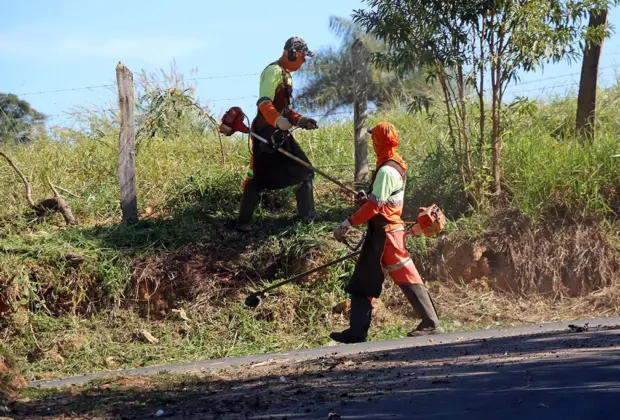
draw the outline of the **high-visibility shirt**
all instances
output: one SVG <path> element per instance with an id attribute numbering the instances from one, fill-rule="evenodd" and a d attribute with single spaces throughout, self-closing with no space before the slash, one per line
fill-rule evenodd
<path id="1" fill-rule="evenodd" d="M 276 97 L 276 92 L 280 89 L 284 89 L 286 85 L 292 87 L 293 80 L 291 74 L 283 69 L 278 63 L 272 63 L 265 68 L 261 74 L 260 78 L 259 95 L 258 105 L 265 101 L 269 101 L 274 102 Z"/>
<path id="2" fill-rule="evenodd" d="M 403 210 L 406 181 L 406 176 L 404 171 L 400 165 L 394 161 L 388 161 L 377 170 L 375 178 L 373 182 L 372 191 L 368 196 L 368 201 L 362 205 L 362 207 L 349 218 L 352 225 L 360 225 L 368 221 L 378 215 L 384 217 L 388 223 L 386 230 L 405 225 L 401 218 Z"/>
<path id="3" fill-rule="evenodd" d="M 259 118 L 257 122 L 259 128 L 264 125 L 263 121 L 275 127 L 277 118 L 282 115 L 289 118 L 296 123 L 301 116 L 289 106 L 292 96 L 292 85 L 293 81 L 291 73 L 287 71 L 279 64 L 276 62 L 267 66 L 261 73 L 259 91 L 259 98 L 257 102 Z"/>

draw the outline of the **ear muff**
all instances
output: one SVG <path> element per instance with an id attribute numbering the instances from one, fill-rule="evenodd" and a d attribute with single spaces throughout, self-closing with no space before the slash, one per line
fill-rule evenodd
<path id="1" fill-rule="evenodd" d="M 288 55 L 287 57 L 290 62 L 295 62 L 297 58 L 296 50 L 293 48 L 292 48 L 288 50 Z"/>

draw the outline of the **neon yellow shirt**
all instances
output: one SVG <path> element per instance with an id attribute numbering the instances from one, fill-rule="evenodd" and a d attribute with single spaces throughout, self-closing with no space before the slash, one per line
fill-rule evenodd
<path id="1" fill-rule="evenodd" d="M 281 66 L 275 63 L 266 67 L 263 71 L 260 78 L 259 97 L 258 104 L 259 104 L 267 100 L 274 101 L 277 89 L 285 82 L 283 78 L 287 77 L 286 84 L 292 87 L 292 75 L 288 72 L 283 70 Z"/>

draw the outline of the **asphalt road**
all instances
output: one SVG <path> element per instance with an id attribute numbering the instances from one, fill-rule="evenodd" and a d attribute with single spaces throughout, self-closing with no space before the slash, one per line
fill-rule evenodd
<path id="1" fill-rule="evenodd" d="M 50 414 L 63 412 L 63 403 L 81 418 L 149 418 L 161 407 L 165 418 L 214 419 L 338 419 L 609 419 L 620 418 L 620 318 L 574 322 L 580 326 L 589 325 L 587 332 L 568 328 L 569 323 L 547 324 L 503 330 L 447 334 L 442 336 L 388 341 L 188 364 L 124 373 L 133 374 L 155 373 L 162 370 L 199 373 L 205 380 L 164 391 L 143 389 L 132 392 L 123 391 L 124 404 L 109 406 L 94 413 L 76 410 L 70 396 L 59 401 Z M 91 391 L 88 396 L 76 395 L 80 402 L 91 397 L 91 403 L 110 398 L 110 389 L 103 392 Z M 68 381 L 33 384 L 37 386 L 57 386 L 80 382 L 84 378 L 73 378 Z M 34 403 L 19 404 L 18 412 L 37 411 L 41 408 Z"/>

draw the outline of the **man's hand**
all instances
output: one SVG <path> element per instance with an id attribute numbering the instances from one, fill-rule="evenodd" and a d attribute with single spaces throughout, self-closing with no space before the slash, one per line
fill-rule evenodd
<path id="1" fill-rule="evenodd" d="M 357 204 L 361 206 L 367 202 L 368 201 L 368 197 L 365 191 L 364 190 L 360 190 L 357 194 L 355 199 Z"/>
<path id="2" fill-rule="evenodd" d="M 344 236 L 348 230 L 351 225 L 351 224 L 347 218 L 346 220 L 341 223 L 334 231 L 333 233 L 336 240 L 340 242 L 344 242 Z"/>
<path id="3" fill-rule="evenodd" d="M 306 117 L 301 117 L 298 122 L 298 127 L 308 130 L 313 130 L 318 128 L 318 124 L 317 121 L 312 118 Z"/>
<path id="4" fill-rule="evenodd" d="M 293 128 L 293 124 L 286 118 L 282 116 L 281 116 L 276 119 L 276 125 L 280 130 L 285 131 L 291 130 Z"/>

